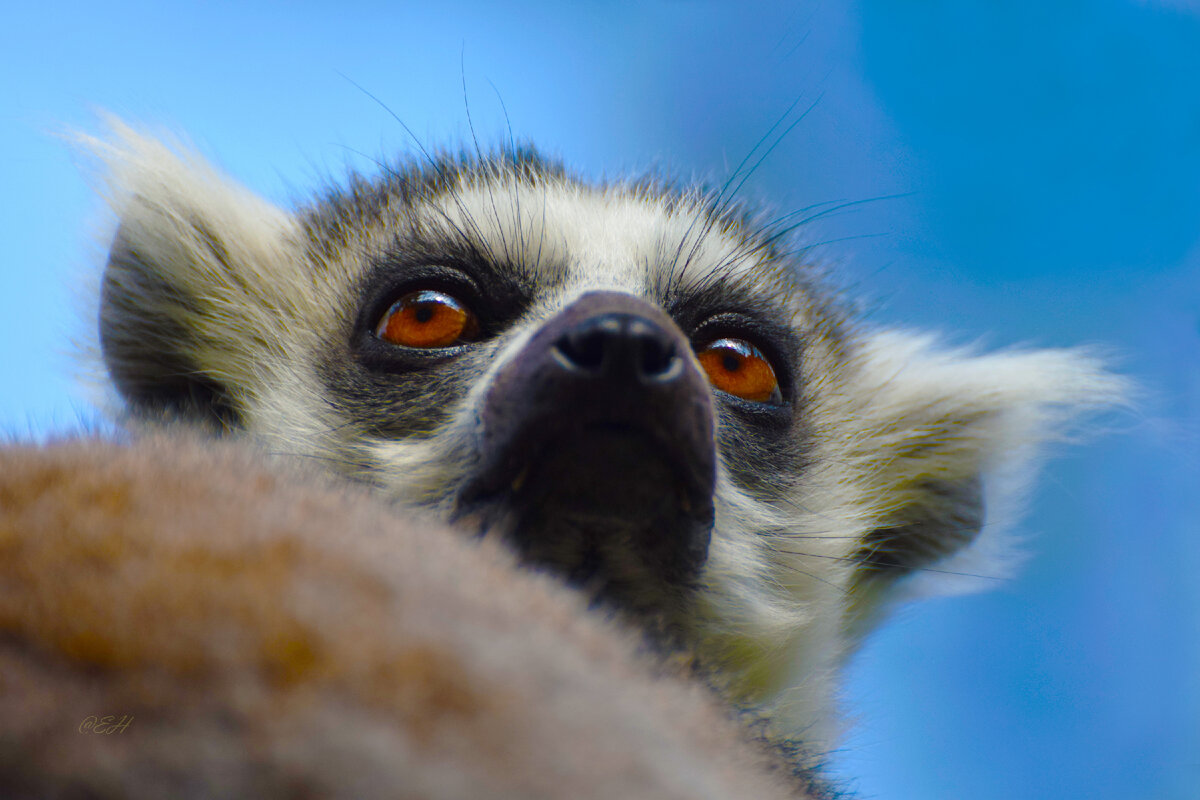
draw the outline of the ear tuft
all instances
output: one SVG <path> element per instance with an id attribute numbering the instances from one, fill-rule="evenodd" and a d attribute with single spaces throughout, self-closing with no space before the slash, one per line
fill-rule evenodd
<path id="1" fill-rule="evenodd" d="M 119 221 L 103 279 L 99 335 L 105 362 L 116 386 L 133 411 L 215 421 L 226 427 L 238 425 L 246 392 L 253 392 L 263 350 L 269 348 L 264 333 L 280 323 L 279 298 L 274 294 L 281 269 L 295 268 L 297 228 L 291 216 L 223 176 L 178 140 L 152 138 L 111 117 L 106 119 L 110 132 L 106 138 L 80 137 L 79 141 L 102 163 L 109 202 Z"/>
<path id="2" fill-rule="evenodd" d="M 857 433 L 850 444 L 849 457 L 860 475 L 866 476 L 867 518 L 875 522 L 859 543 L 855 587 L 859 600 L 856 613 L 867 617 L 892 590 L 899 578 L 918 572 L 936 577 L 962 569 L 998 576 L 1005 564 L 968 562 L 965 553 L 1001 554 L 1004 549 L 990 538 L 1012 520 L 1046 443 L 1070 439 L 1086 414 L 1123 405 L 1132 392 L 1128 381 L 1107 371 L 1101 359 L 1086 350 L 1034 350 L 978 355 L 970 351 L 940 349 L 930 337 L 894 332 L 873 333 L 862 345 L 862 366 L 848 391 Z"/>

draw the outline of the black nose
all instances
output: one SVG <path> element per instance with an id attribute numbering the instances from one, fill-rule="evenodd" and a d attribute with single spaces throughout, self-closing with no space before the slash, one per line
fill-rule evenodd
<path id="1" fill-rule="evenodd" d="M 586 318 L 562 334 L 553 344 L 552 349 L 555 359 L 564 369 L 582 376 L 601 378 L 633 378 L 642 383 L 667 382 L 682 373 L 682 362 L 676 350 L 678 337 L 644 316 L 622 312 L 610 312 Z"/>

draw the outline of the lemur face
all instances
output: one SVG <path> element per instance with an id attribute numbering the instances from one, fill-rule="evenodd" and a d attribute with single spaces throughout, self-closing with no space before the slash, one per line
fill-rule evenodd
<path id="1" fill-rule="evenodd" d="M 345 246 L 322 254 L 337 271 L 356 276 L 320 351 L 304 358 L 315 365 L 345 460 L 399 498 L 436 508 L 483 531 L 504 532 L 533 563 L 547 565 L 626 609 L 678 622 L 688 616 L 707 569 L 715 517 L 755 494 L 769 502 L 797 480 L 804 455 L 801 371 L 806 307 L 795 300 L 803 294 L 762 243 L 746 239 L 732 219 L 720 220 L 701 203 L 621 189 L 597 190 L 574 182 L 534 159 L 515 165 L 441 164 L 373 188 L 389 213 L 365 225 L 334 198 L 310 212 L 306 231 L 317 247 L 326 247 L 329 230 L 358 225 Z M 453 183 L 406 194 L 400 187 L 434 185 L 430 173 Z"/>
<path id="2" fill-rule="evenodd" d="M 503 536 L 532 564 L 553 570 L 593 596 L 687 642 L 735 697 L 761 705 L 818 747 L 829 738 L 830 676 L 897 588 L 932 566 L 951 572 L 979 537 L 986 508 L 1068 410 L 1113 397 L 1120 385 L 1086 358 L 1063 350 L 983 356 L 937 350 L 928 337 L 863 329 L 843 312 L 778 230 L 712 195 L 650 183 L 592 185 L 529 153 L 432 160 L 350 180 L 295 212 L 275 208 L 163 144 L 118 127 L 114 145 L 95 145 L 110 166 L 120 224 L 106 271 L 100 333 L 108 370 L 131 411 L 209 421 L 251 435 L 276 452 L 316 459 L 406 505 L 432 511 L 472 532 Z"/>

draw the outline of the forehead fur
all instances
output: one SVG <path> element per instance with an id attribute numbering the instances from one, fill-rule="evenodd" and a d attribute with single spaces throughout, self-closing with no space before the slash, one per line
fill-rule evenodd
<path id="1" fill-rule="evenodd" d="M 314 246 L 327 258 L 356 258 L 393 249 L 413 249 L 415 240 L 432 250 L 445 249 L 526 273 L 537 282 L 570 284 L 574 294 L 602 288 L 660 297 L 698 291 L 720 279 L 786 302 L 809 287 L 802 285 L 802 267 L 781 255 L 776 234 L 745 208 L 702 189 L 683 190 L 666 181 L 651 178 L 618 182 L 589 182 L 528 148 L 485 156 L 443 155 L 419 163 L 385 168 L 376 179 L 353 174 L 344 185 L 330 188 L 300 216 Z"/>

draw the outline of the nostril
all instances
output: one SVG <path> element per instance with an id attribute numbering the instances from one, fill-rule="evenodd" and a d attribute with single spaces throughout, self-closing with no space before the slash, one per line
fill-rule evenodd
<path id="1" fill-rule="evenodd" d="M 609 313 L 585 320 L 560 336 L 553 346 L 560 364 L 572 371 L 590 374 L 599 377 L 617 377 L 621 375 L 640 380 L 663 380 L 669 376 L 678 361 L 674 339 L 669 332 L 641 316 L 623 313 Z"/>
<path id="2" fill-rule="evenodd" d="M 660 328 L 640 319 L 634 319 L 629 326 L 629 336 L 638 352 L 637 361 L 640 377 L 655 378 L 663 375 L 671 368 L 675 354 L 674 342 Z"/>
<path id="3" fill-rule="evenodd" d="M 613 330 L 606 330 L 604 324 L 585 324 L 567 332 L 555 343 L 556 347 L 572 366 L 588 372 L 597 371 L 603 366 L 611 346 L 610 341 L 617 332 Z"/>

